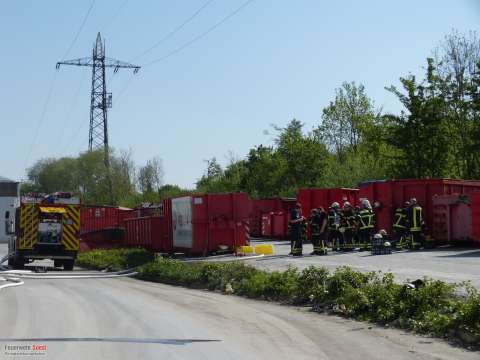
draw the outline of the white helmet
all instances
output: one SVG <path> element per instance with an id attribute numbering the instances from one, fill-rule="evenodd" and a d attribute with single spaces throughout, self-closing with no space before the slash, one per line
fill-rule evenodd
<path id="1" fill-rule="evenodd" d="M 375 239 L 382 239 L 382 235 L 378 233 L 377 233 L 372 237 Z"/>
<path id="2" fill-rule="evenodd" d="M 371 205 L 368 199 L 363 199 L 361 203 L 363 207 L 367 209 L 371 209 Z"/>
<path id="3" fill-rule="evenodd" d="M 351 207 L 351 203 L 347 201 L 345 201 L 343 205 L 344 208 L 349 207 Z"/>
<path id="4" fill-rule="evenodd" d="M 385 247 L 390 247 L 391 245 L 392 244 L 388 241 L 387 240 L 384 244 Z"/>
<path id="5" fill-rule="evenodd" d="M 331 208 L 339 208 L 340 206 L 341 205 L 337 202 L 333 202 L 331 205 Z"/>

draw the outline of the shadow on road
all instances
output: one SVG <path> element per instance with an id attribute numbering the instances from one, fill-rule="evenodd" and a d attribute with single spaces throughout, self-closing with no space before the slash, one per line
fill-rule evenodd
<path id="1" fill-rule="evenodd" d="M 480 257 L 480 250 L 476 250 L 478 251 L 473 251 L 457 253 L 453 254 L 443 255 L 439 255 L 435 257 L 439 257 L 444 258 L 442 257 L 449 258 L 469 258 Z"/>
<path id="2" fill-rule="evenodd" d="M 223 340 L 215 339 L 166 339 L 144 338 L 117 338 L 95 337 L 89 338 L 87 337 L 83 338 L 75 337 L 67 338 L 61 337 L 55 338 L 0 338 L 0 342 L 70 342 L 101 342 L 124 343 L 144 343 L 155 344 L 178 345 L 186 345 L 192 343 L 216 342 L 220 342 Z"/>

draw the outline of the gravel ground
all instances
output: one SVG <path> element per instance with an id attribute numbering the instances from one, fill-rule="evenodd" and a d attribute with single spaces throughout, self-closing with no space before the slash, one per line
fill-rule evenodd
<path id="1" fill-rule="evenodd" d="M 252 245 L 268 243 L 274 245 L 275 255 L 252 260 L 247 260 L 247 262 L 259 268 L 270 270 L 283 270 L 291 266 L 302 269 L 311 265 L 324 266 L 331 270 L 341 266 L 347 265 L 358 271 L 381 271 L 394 273 L 399 281 L 412 280 L 425 276 L 453 283 L 454 282 L 471 281 L 474 286 L 480 289 L 480 249 L 461 249 L 449 247 L 443 247 L 434 249 L 413 251 L 403 251 L 395 252 L 390 255 L 382 255 L 372 256 L 370 252 L 331 252 L 325 256 L 308 255 L 312 252 L 312 244 L 304 244 L 304 256 L 300 258 L 288 256 L 290 245 L 290 241 L 272 241 L 252 240 Z"/>

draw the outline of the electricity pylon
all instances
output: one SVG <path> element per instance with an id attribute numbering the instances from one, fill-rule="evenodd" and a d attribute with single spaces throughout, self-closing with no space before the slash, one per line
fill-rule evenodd
<path id="1" fill-rule="evenodd" d="M 114 59 L 105 56 L 105 43 L 102 41 L 100 33 L 98 33 L 91 57 L 82 58 L 57 62 L 56 66 L 57 70 L 62 65 L 83 66 L 92 68 L 92 81 L 90 111 L 89 144 L 89 151 L 103 148 L 104 154 L 104 162 L 109 175 L 110 160 L 109 162 L 109 147 L 108 132 L 107 109 L 112 107 L 112 94 L 107 92 L 106 85 L 105 72 L 106 68 L 113 68 L 115 73 L 120 69 L 124 68 L 133 69 L 133 73 L 137 73 L 141 67 L 129 63 Z"/>

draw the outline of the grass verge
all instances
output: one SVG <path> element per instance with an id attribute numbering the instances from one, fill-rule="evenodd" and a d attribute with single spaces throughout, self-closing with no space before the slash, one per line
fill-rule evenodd
<path id="1" fill-rule="evenodd" d="M 331 273 L 325 268 L 312 266 L 299 272 L 295 267 L 281 272 L 276 271 L 270 272 L 258 269 L 240 262 L 216 263 L 186 263 L 176 260 L 160 258 L 154 259 L 152 254 L 140 249 L 116 249 L 112 250 L 96 250 L 80 254 L 77 261 L 77 265 L 97 269 L 109 266 L 113 269 L 118 270 L 139 266 L 137 277 L 143 280 L 230 293 L 250 298 L 277 301 L 288 304 L 310 306 L 316 311 L 331 312 L 363 321 L 368 321 L 409 330 L 419 333 L 459 340 L 465 345 L 479 346 L 480 342 L 480 293 L 467 283 L 457 284 L 450 284 L 437 280 L 425 278 L 414 287 L 396 283 L 393 274 L 375 272 L 363 273 L 355 271 L 348 267 L 342 267 Z"/>
<path id="2" fill-rule="evenodd" d="M 99 270 L 107 268 L 114 271 L 119 271 L 139 266 L 145 264 L 154 260 L 154 254 L 144 249 L 96 249 L 96 250 L 80 253 L 76 260 L 76 265 L 87 268 Z"/>

